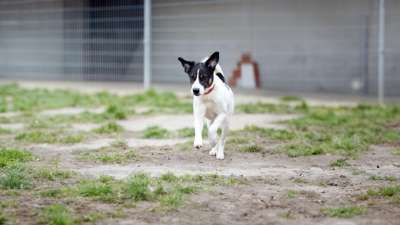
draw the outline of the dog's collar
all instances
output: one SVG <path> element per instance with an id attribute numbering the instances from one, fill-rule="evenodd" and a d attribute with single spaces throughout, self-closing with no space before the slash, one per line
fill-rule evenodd
<path id="1" fill-rule="evenodd" d="M 213 85 L 203 94 L 206 95 L 207 95 L 212 92 L 215 86 L 214 82 Z"/>

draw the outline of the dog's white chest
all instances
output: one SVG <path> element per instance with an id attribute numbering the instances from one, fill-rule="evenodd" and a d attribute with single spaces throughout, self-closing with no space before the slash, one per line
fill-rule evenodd
<path id="1" fill-rule="evenodd" d="M 210 100 L 203 101 L 203 103 L 205 107 L 206 111 L 205 112 L 205 117 L 210 120 L 213 120 L 218 114 L 218 109 L 217 105 L 213 100 L 209 99 Z"/>

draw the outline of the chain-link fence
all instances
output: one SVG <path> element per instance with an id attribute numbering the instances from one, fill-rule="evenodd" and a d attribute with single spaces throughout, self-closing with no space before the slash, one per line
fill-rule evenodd
<path id="1" fill-rule="evenodd" d="M 182 83 L 187 81 L 177 60 L 177 56 L 199 60 L 216 50 L 221 51 L 221 62 L 227 77 L 231 76 L 242 54 L 249 53 L 259 66 L 260 70 L 262 88 L 275 90 L 294 91 L 316 91 L 350 93 L 360 95 L 376 94 L 378 83 L 379 0 L 241 0 L 151 0 L 151 18 L 145 18 L 145 1 L 125 0 L 84 0 L 0 0 L 0 76 L 5 78 L 50 79 L 125 80 L 142 81 L 144 66 L 144 21 L 150 21 L 151 37 L 150 47 L 152 82 L 163 83 Z M 385 95 L 400 95 L 400 0 L 386 0 L 385 31 Z"/>

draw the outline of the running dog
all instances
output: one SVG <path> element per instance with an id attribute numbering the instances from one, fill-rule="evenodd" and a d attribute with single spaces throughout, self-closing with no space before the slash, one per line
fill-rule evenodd
<path id="1" fill-rule="evenodd" d="M 195 133 L 194 146 L 197 150 L 203 146 L 202 133 L 204 121 L 208 122 L 207 123 L 209 140 L 211 147 L 209 154 L 221 160 L 224 159 L 224 151 L 225 141 L 229 127 L 229 117 L 234 113 L 234 95 L 231 89 L 227 84 L 221 68 L 219 64 L 219 52 L 214 52 L 211 56 L 200 62 L 188 61 L 180 57 L 178 59 L 181 63 L 185 72 L 189 75 L 191 86 L 191 92 L 193 95 L 193 108 Z M 218 140 L 218 129 L 221 129 L 221 133 Z"/>

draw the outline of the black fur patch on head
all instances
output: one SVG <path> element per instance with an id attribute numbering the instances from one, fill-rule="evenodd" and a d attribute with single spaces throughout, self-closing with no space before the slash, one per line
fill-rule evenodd
<path id="1" fill-rule="evenodd" d="M 219 52 L 215 52 L 203 63 L 196 63 L 193 61 L 187 61 L 184 59 L 180 57 L 178 59 L 181 63 L 184 68 L 184 70 L 189 76 L 191 84 L 192 84 L 197 80 L 195 79 L 199 79 L 199 83 L 206 89 L 212 85 L 214 81 L 214 76 L 213 76 L 215 68 L 218 63 L 219 59 Z"/>

